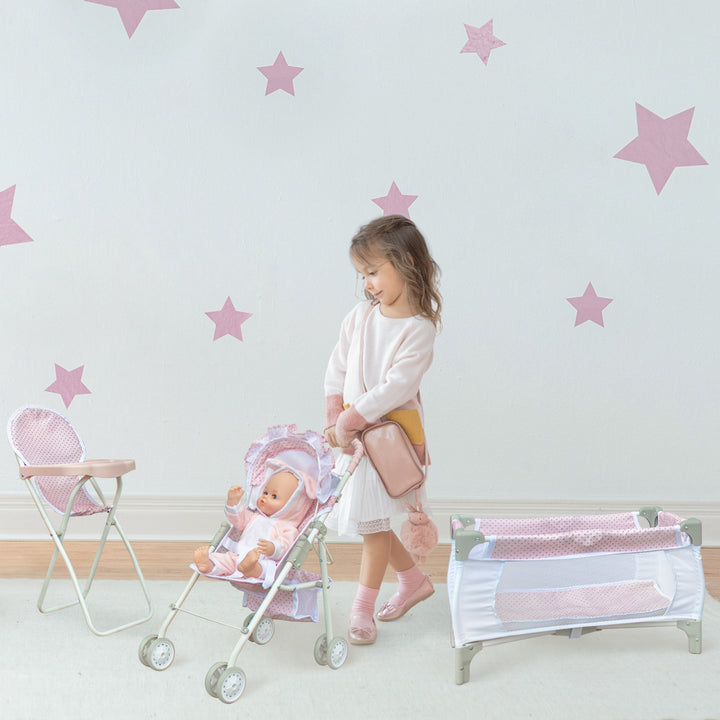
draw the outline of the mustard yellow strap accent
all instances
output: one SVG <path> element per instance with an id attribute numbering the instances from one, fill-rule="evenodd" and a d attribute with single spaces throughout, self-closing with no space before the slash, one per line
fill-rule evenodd
<path id="1" fill-rule="evenodd" d="M 396 410 L 387 413 L 387 418 L 399 424 L 405 431 L 412 445 L 422 445 L 425 441 L 423 428 L 418 410 L 414 409 L 409 409 L 405 410 Z"/>

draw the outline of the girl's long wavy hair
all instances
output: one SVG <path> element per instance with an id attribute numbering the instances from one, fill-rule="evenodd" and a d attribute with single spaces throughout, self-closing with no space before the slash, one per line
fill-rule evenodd
<path id="1" fill-rule="evenodd" d="M 424 237 L 415 224 L 403 215 L 387 215 L 375 219 L 362 227 L 351 240 L 350 255 L 353 260 L 367 263 L 372 256 L 381 255 L 391 262 L 396 270 L 405 282 L 409 300 L 417 309 L 419 314 L 431 320 L 438 330 L 441 326 L 442 297 L 438 288 L 440 273 L 440 268 L 430 254 Z M 365 291 L 366 299 L 375 300 L 371 294 Z"/>

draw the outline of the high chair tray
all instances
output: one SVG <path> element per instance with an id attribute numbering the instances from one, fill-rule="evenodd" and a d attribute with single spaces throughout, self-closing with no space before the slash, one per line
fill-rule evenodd
<path id="1" fill-rule="evenodd" d="M 95 459 L 82 462 L 52 465 L 28 465 L 20 467 L 20 474 L 22 478 L 29 478 L 35 476 L 81 476 L 111 478 L 117 477 L 135 469 L 136 465 L 134 460 L 128 459 Z"/>

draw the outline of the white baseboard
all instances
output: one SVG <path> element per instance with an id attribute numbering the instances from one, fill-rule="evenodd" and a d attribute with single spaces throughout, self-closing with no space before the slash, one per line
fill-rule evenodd
<path id="1" fill-rule="evenodd" d="M 657 505 L 684 518 L 695 517 L 703 522 L 703 546 L 720 547 L 720 503 L 677 501 L 640 502 L 575 500 L 483 500 L 464 498 L 446 498 L 429 501 L 429 509 L 438 528 L 441 543 L 450 542 L 449 519 L 454 513 L 488 517 L 540 517 L 625 512 L 639 509 L 644 505 Z M 223 520 L 224 497 L 205 497 L 132 496 L 128 495 L 123 498 L 118 517 L 124 530 L 131 540 L 146 541 L 208 541 Z M 0 494 L 0 540 L 34 540 L 47 538 L 47 533 L 37 510 L 28 494 Z M 77 540 L 96 538 L 104 520 L 105 515 L 71 520 L 67 538 Z"/>

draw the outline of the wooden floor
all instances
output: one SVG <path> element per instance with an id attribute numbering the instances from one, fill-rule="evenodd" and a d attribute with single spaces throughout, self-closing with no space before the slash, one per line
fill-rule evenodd
<path id="1" fill-rule="evenodd" d="M 187 580 L 192 572 L 188 566 L 192 559 L 197 542 L 134 542 L 133 546 L 145 577 L 150 580 Z M 43 578 L 53 549 L 51 540 L 43 541 L 0 541 L 0 578 Z M 361 544 L 337 543 L 328 546 L 334 560 L 330 575 L 337 581 L 357 579 L 360 560 Z M 133 568 L 121 541 L 107 542 L 97 578 L 125 579 L 133 576 Z M 708 592 L 720 601 L 720 548 L 702 548 L 702 554 Z M 96 547 L 94 543 L 83 541 L 68 541 L 65 547 L 80 577 L 86 576 L 90 568 Z M 450 545 L 440 544 L 436 548 L 423 566 L 424 572 L 430 574 L 434 582 L 444 583 L 448 565 Z M 310 570 L 318 570 L 318 559 L 311 553 L 303 567 Z M 56 577 L 68 577 L 63 564 L 59 559 L 56 572 Z M 395 581 L 394 574 L 390 570 L 386 576 L 387 581 Z"/>

